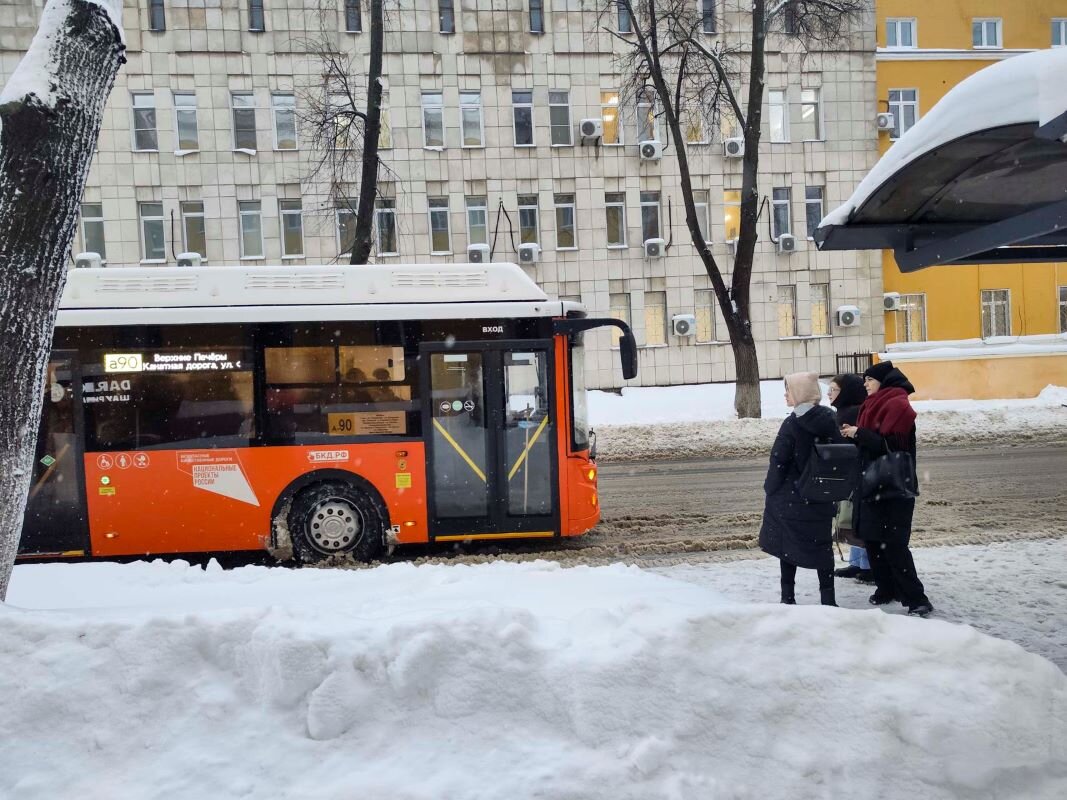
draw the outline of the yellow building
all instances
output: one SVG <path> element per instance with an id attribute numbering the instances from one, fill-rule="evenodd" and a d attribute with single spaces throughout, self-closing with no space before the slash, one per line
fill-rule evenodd
<path id="1" fill-rule="evenodd" d="M 1067 2 L 1060 0 L 877 0 L 877 87 L 880 110 L 894 114 L 894 129 L 878 133 L 880 150 L 883 154 L 900 134 L 937 103 L 956 83 L 996 61 L 1038 49 L 1067 45 Z M 886 345 L 908 342 L 965 340 L 1057 334 L 1067 331 L 1067 264 L 989 265 L 935 267 L 902 275 L 890 251 L 883 255 L 884 289 L 901 294 L 899 311 L 886 313 L 885 328 Z M 1031 396 L 1049 383 L 1067 384 L 1067 355 L 1014 360 L 996 365 L 961 364 L 947 371 L 944 364 L 911 365 L 909 374 L 920 370 L 928 380 L 921 396 Z M 944 385 L 952 373 L 952 381 L 965 380 L 967 387 Z"/>

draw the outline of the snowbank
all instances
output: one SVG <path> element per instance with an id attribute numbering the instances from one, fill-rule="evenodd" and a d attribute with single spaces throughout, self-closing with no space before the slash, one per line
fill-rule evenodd
<path id="1" fill-rule="evenodd" d="M 1067 355 L 1067 333 L 1061 334 L 992 337 L 985 339 L 975 339 L 911 343 L 897 343 L 888 345 L 886 353 L 880 354 L 880 360 L 892 360 L 901 362 L 923 360 L 950 360 L 1043 355 Z"/>
<path id="2" fill-rule="evenodd" d="M 783 418 L 788 414 L 781 381 L 760 382 L 764 418 L 759 420 L 736 419 L 733 407 L 734 384 L 708 384 L 689 386 L 624 388 L 621 395 L 603 392 L 590 392 L 590 421 L 597 433 L 598 457 L 607 461 L 734 455 L 760 455 L 768 452 Z M 971 445 L 1057 441 L 1067 436 L 1067 388 L 1050 386 L 1033 399 L 916 401 L 913 405 L 919 413 L 917 427 L 920 446 Z"/>
<path id="3" fill-rule="evenodd" d="M 0 608 L 0 703 L 0 796 L 7 798 L 314 798 L 634 798 L 1008 797 L 1057 800 L 1067 794 L 1067 678 L 1050 662 L 965 626 L 864 611 L 733 604 L 705 588 L 623 566 L 567 569 L 542 563 L 444 567 L 401 564 L 360 571 L 242 569 L 227 573 L 171 564 L 18 566 L 9 599 L 14 604 L 67 610 Z"/>

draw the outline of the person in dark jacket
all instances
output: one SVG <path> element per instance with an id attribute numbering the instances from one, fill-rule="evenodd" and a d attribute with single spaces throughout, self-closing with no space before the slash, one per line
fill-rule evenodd
<path id="1" fill-rule="evenodd" d="M 908 607 L 908 614 L 926 616 L 934 610 L 917 573 L 909 547 L 915 498 L 880 499 L 876 498 L 862 499 L 858 505 L 858 536 L 865 541 L 877 589 L 869 599 L 872 605 L 883 605 L 898 600 Z M 873 365 L 864 372 L 864 383 L 868 396 L 861 408 L 856 425 L 842 427 L 843 435 L 854 440 L 861 450 L 861 461 L 865 467 L 889 450 L 910 452 L 914 463 L 916 452 L 916 414 L 907 397 L 915 390 L 901 371 L 888 360 Z"/>
<path id="2" fill-rule="evenodd" d="M 819 404 L 821 393 L 816 373 L 797 373 L 786 376 L 786 403 L 795 410 L 781 425 L 770 455 L 770 463 L 764 486 L 766 497 L 765 510 L 759 538 L 760 549 L 780 559 L 782 604 L 795 604 L 795 575 L 798 567 L 817 570 L 821 604 L 836 606 L 833 582 L 832 522 L 835 512 L 835 502 L 811 502 L 799 495 L 794 484 L 800 477 L 817 441 L 821 443 L 841 441 L 833 411 Z"/>
<path id="3" fill-rule="evenodd" d="M 862 375 L 846 373 L 834 377 L 829 384 L 828 393 L 830 403 L 836 410 L 836 421 L 839 426 L 856 424 L 861 406 L 867 396 Z M 873 583 L 873 577 L 866 551 L 862 546 L 850 545 L 849 566 L 835 571 L 837 577 L 852 578 L 865 583 Z M 839 503 L 836 525 L 848 527 L 852 526 L 853 510 L 852 500 Z"/>

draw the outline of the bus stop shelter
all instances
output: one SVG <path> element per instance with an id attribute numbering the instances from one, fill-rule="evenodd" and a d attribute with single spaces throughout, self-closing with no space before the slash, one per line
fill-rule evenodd
<path id="1" fill-rule="evenodd" d="M 994 64 L 957 85 L 889 149 L 846 202 L 826 216 L 813 236 L 820 250 L 890 249 L 903 273 L 937 265 L 1016 263 L 1067 261 L 1067 47 L 1024 54 Z"/>

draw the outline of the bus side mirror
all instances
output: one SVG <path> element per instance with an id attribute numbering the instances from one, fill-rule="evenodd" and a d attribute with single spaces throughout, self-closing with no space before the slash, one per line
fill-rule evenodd
<path id="1" fill-rule="evenodd" d="M 623 375 L 624 379 L 630 380 L 636 377 L 638 372 L 638 365 L 636 341 L 631 329 L 628 326 L 623 329 L 623 333 L 620 339 L 620 357 Z"/>

